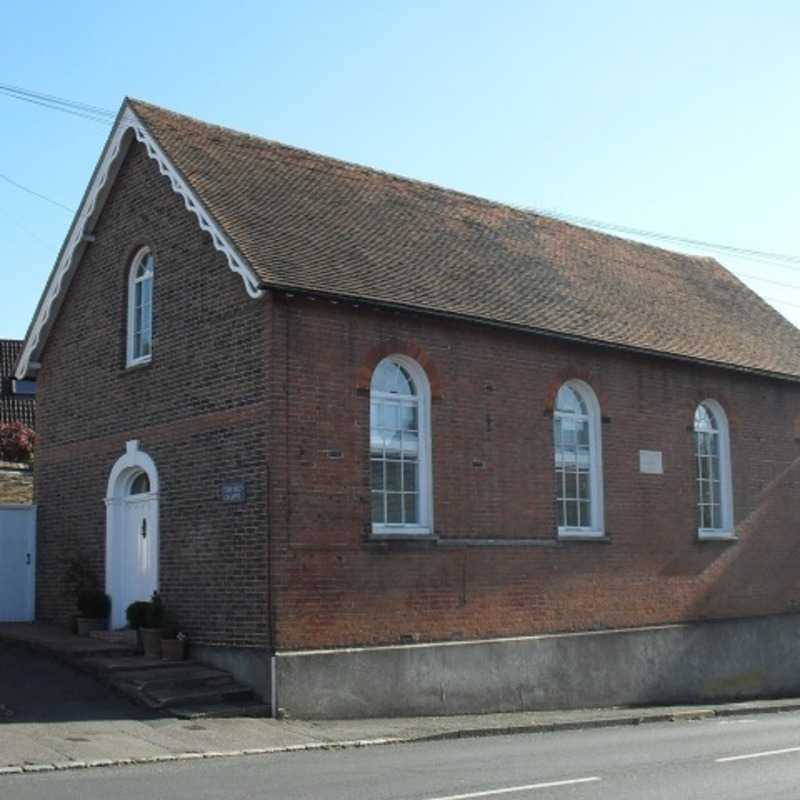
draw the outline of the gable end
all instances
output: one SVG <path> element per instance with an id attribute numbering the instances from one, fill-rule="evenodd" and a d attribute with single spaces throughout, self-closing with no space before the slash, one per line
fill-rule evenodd
<path id="1" fill-rule="evenodd" d="M 196 216 L 199 228 L 210 235 L 214 248 L 225 255 L 230 269 L 241 277 L 248 295 L 256 300 L 265 294 L 253 269 L 238 252 L 230 239 L 205 208 L 195 193 L 129 105 L 125 103 L 117 120 L 57 259 L 28 331 L 15 373 L 18 380 L 39 368 L 38 358 L 72 277 L 79 264 L 85 248 L 93 239 L 92 231 L 115 180 L 118 169 L 134 138 L 144 146 L 148 156 L 156 162 L 161 174 L 169 179 L 172 190 L 182 198 L 185 208 Z"/>

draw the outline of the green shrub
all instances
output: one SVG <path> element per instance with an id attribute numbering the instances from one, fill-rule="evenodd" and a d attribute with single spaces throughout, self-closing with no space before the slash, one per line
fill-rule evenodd
<path id="1" fill-rule="evenodd" d="M 151 603 L 147 601 L 135 601 L 128 606 L 126 610 L 126 616 L 130 629 L 138 629 L 144 627 L 148 627 L 148 621 L 150 614 L 150 607 Z"/>
<path id="2" fill-rule="evenodd" d="M 107 618 L 110 611 L 110 599 L 106 593 L 98 589 L 84 589 L 78 592 L 77 599 L 77 605 L 80 616 L 85 618 L 96 619 Z"/>
<path id="3" fill-rule="evenodd" d="M 149 612 L 147 622 L 147 628 L 161 628 L 166 620 L 166 611 L 162 601 L 158 592 L 154 592 L 149 605 Z"/>

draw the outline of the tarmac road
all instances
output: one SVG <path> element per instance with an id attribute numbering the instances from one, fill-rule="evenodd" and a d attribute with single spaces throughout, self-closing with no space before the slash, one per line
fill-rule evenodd
<path id="1" fill-rule="evenodd" d="M 583 798 L 607 798 L 616 800 L 750 798 L 760 800 L 800 798 L 800 712 L 667 723 L 597 729 L 419 743 L 335 751 L 304 752 L 106 768 L 0 777 L 0 796 L 5 800 L 132 800 L 140 798 L 187 800 L 274 798 L 278 800 L 462 800 L 502 797 L 511 800 L 579 800 Z"/>

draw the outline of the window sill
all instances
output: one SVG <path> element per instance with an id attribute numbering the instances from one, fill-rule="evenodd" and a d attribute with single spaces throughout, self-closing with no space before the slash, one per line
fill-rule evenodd
<path id="1" fill-rule="evenodd" d="M 609 539 L 605 531 L 599 530 L 599 531 L 587 529 L 558 529 L 558 539 L 564 541 L 608 541 Z"/>
<path id="2" fill-rule="evenodd" d="M 406 528 L 398 527 L 392 527 L 374 526 L 371 531 L 369 538 L 374 541 L 406 539 L 415 540 L 421 539 L 426 540 L 437 538 L 430 528 L 422 527 L 410 527 Z"/>
<path id="3" fill-rule="evenodd" d="M 121 374 L 125 374 L 137 371 L 152 366 L 152 358 L 147 358 L 149 359 L 126 363 L 126 364 L 121 371 Z"/>
<path id="4" fill-rule="evenodd" d="M 697 532 L 697 540 L 701 542 L 719 542 L 738 541 L 738 536 L 732 531 L 699 530 Z"/>

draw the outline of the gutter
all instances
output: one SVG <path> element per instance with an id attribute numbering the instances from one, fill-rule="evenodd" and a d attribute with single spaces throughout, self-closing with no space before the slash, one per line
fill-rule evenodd
<path id="1" fill-rule="evenodd" d="M 383 309 L 387 309 L 476 324 L 508 331 L 534 334 L 563 341 L 589 345 L 634 354 L 651 356 L 690 364 L 707 366 L 751 375 L 800 384 L 800 374 L 795 375 L 696 357 L 631 345 L 622 344 L 580 335 L 556 331 L 550 329 L 488 319 L 483 317 L 444 311 L 413 305 L 324 291 L 312 290 L 289 285 L 260 283 L 258 287 L 266 291 L 279 292 L 290 298 L 297 294 L 311 300 L 318 298 L 336 302 L 347 303 L 356 306 L 362 305 Z"/>

